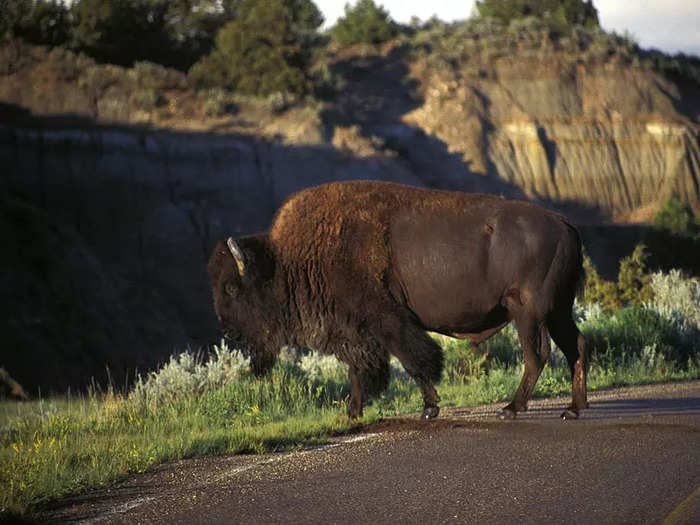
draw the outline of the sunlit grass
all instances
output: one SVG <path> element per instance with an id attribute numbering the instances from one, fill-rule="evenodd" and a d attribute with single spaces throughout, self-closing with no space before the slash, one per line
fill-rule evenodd
<path id="1" fill-rule="evenodd" d="M 283 450 L 321 443 L 334 435 L 344 433 L 378 418 L 376 411 L 371 411 L 360 421 L 351 421 L 345 415 L 342 403 L 324 398 L 323 390 L 309 391 L 302 381 L 287 377 L 283 370 L 276 370 L 271 381 L 250 379 L 199 396 L 176 400 L 152 407 L 117 397 L 95 395 L 73 400 L 60 399 L 20 404 L 6 402 L 0 405 L 2 428 L 0 435 L 0 510 L 25 513 L 31 506 L 91 487 L 104 485 L 128 474 L 139 473 L 165 461 L 212 454 L 237 453 L 258 453 Z M 240 394 L 243 388 L 248 394 L 249 404 Z M 286 382 L 288 388 L 279 389 L 281 382 Z"/>

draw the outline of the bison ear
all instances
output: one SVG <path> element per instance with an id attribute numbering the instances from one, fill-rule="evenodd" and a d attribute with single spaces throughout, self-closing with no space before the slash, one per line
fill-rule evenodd
<path id="1" fill-rule="evenodd" d="M 236 242 L 230 237 L 227 240 L 227 245 L 236 263 L 239 275 L 242 277 L 245 275 L 246 269 L 245 256 L 244 258 L 243 252 Z"/>

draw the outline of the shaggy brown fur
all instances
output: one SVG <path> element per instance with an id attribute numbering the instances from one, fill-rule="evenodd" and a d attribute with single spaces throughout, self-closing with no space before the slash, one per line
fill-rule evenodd
<path id="1" fill-rule="evenodd" d="M 389 183 L 357 181 L 324 185 L 294 194 L 278 211 L 269 234 L 239 238 L 231 250 L 223 241 L 216 246 L 209 264 L 216 313 L 230 336 L 249 345 L 253 369 L 260 374 L 272 367 L 282 344 L 298 345 L 333 354 L 348 365 L 352 389 L 349 414 L 356 417 L 362 413 L 363 394 L 376 395 L 388 384 L 388 355 L 395 355 L 422 389 L 425 407 L 423 417 L 437 416 L 439 399 L 433 385 L 440 380 L 443 364 L 442 350 L 426 333 L 426 329 L 481 342 L 511 321 L 515 322 L 525 354 L 525 374 L 513 401 L 504 410 L 504 417 L 512 417 L 525 407 L 549 352 L 548 331 L 569 360 L 573 382 L 573 402 L 565 416 L 577 416 L 586 403 L 586 345 L 572 320 L 571 307 L 582 275 L 580 239 L 575 229 L 561 216 L 525 202 L 507 201 L 493 196 L 429 190 Z"/>

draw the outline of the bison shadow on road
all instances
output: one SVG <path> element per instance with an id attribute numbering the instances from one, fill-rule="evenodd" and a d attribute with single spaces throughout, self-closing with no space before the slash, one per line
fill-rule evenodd
<path id="1" fill-rule="evenodd" d="M 700 415 L 700 397 L 677 397 L 679 398 L 633 399 L 610 399 L 592 400 L 580 421 L 635 418 L 682 415 Z M 560 403 L 543 402 L 538 400 L 533 400 L 532 405 L 526 412 L 519 413 L 515 422 L 525 420 L 529 421 L 559 419 L 562 409 L 568 401 L 562 398 Z M 473 408 L 447 408 L 445 416 L 453 418 L 471 420 L 487 420 L 497 418 L 499 409 L 489 406 Z"/>

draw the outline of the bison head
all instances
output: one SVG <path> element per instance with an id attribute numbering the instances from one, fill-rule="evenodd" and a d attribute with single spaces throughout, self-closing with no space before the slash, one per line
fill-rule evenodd
<path id="1" fill-rule="evenodd" d="M 284 343 L 281 339 L 282 327 L 277 313 L 280 302 L 275 296 L 275 288 L 273 280 L 275 272 L 275 261 L 266 235 L 255 235 L 235 240 L 231 238 L 216 245 L 208 263 L 208 270 L 211 281 L 215 311 L 227 339 L 242 346 L 250 357 L 252 370 L 257 375 L 261 375 L 269 371 L 274 364 L 280 348 Z"/>

